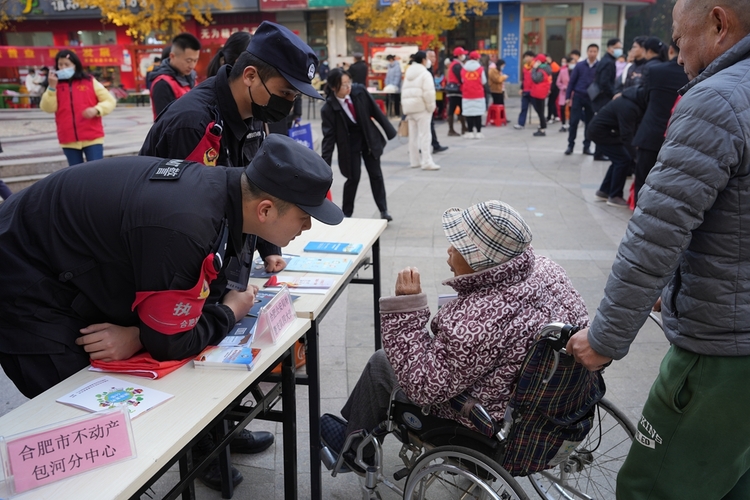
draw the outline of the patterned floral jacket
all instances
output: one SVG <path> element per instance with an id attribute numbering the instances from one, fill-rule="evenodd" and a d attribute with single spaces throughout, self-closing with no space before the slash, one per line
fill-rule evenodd
<path id="1" fill-rule="evenodd" d="M 426 327 L 431 315 L 425 294 L 389 297 L 380 299 L 383 344 L 385 352 L 395 371 L 400 385 L 410 400 L 421 405 L 433 405 L 431 412 L 444 418 L 454 419 L 471 428 L 470 422 L 451 409 L 447 400 L 465 391 L 479 401 L 494 419 L 501 420 L 516 383 L 518 372 L 535 335 L 549 322 L 564 322 L 584 327 L 588 325 L 587 311 L 580 294 L 576 291 L 562 268 L 547 258 L 535 255 L 530 246 L 524 253 L 503 264 L 483 271 L 451 278 L 442 283 L 455 289 L 459 296 L 441 308 L 431 323 L 432 336 Z"/>

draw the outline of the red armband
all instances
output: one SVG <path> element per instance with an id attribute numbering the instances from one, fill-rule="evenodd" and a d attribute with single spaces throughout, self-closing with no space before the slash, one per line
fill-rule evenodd
<path id="1" fill-rule="evenodd" d="M 171 335 L 190 330 L 196 326 L 202 314 L 203 305 L 210 292 L 209 285 L 219 275 L 214 265 L 215 255 L 212 253 L 204 259 L 201 268 L 201 275 L 195 286 L 188 290 L 167 290 L 151 292 L 136 292 L 136 297 L 131 310 L 137 310 L 140 320 L 150 328 L 164 334 Z"/>
<path id="2" fill-rule="evenodd" d="M 221 126 L 212 121 L 208 125 L 204 134 L 198 144 L 186 159 L 186 160 L 198 162 L 211 167 L 215 166 L 220 153 L 221 130 Z"/>

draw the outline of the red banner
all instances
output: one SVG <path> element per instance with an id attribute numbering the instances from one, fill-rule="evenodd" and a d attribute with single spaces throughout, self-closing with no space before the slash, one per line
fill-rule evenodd
<path id="1" fill-rule="evenodd" d="M 116 45 L 100 46 L 70 47 L 41 47 L 19 46 L 0 46 L 0 67 L 48 66 L 53 67 L 55 55 L 61 50 L 66 49 L 71 50 L 76 53 L 81 60 L 83 66 L 119 66 L 123 64 L 123 47 Z"/>
<path id="2" fill-rule="evenodd" d="M 259 5 L 261 11 L 272 11 L 296 9 L 305 9 L 308 7 L 307 0 L 260 0 Z"/>

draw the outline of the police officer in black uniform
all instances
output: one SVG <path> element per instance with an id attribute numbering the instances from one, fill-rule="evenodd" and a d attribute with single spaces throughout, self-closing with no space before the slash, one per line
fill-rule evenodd
<path id="1" fill-rule="evenodd" d="M 248 168 L 208 168 L 193 162 L 145 157 L 120 157 L 91 162 L 56 172 L 0 204 L 0 317 L 0 363 L 8 376 L 25 396 L 32 398 L 88 365 L 91 359 L 114 360 L 127 359 L 143 348 L 157 360 L 174 360 L 195 356 L 208 345 L 217 344 L 252 306 L 256 289 L 226 291 L 226 261 L 241 250 L 243 233 L 253 233 L 281 247 L 310 227 L 311 216 L 327 224 L 338 224 L 344 217 L 340 209 L 325 198 L 332 182 L 332 170 L 317 154 L 286 136 L 276 135 L 267 138 Z"/>
<path id="2" fill-rule="evenodd" d="M 257 147 L 244 148 L 254 121 L 271 123 L 285 120 L 301 93 L 317 99 L 323 99 L 311 84 L 318 64 L 318 59 L 313 50 L 287 28 L 265 20 L 257 29 L 245 52 L 238 57 L 233 66 L 222 66 L 215 77 L 209 78 L 179 100 L 173 102 L 158 118 L 150 130 L 140 151 L 141 155 L 169 158 L 183 158 L 202 162 L 207 165 L 242 166 L 247 164 Z M 261 142 L 263 134 L 252 134 L 251 139 Z"/>
<path id="3" fill-rule="evenodd" d="M 317 55 L 298 36 L 283 26 L 269 22 L 263 22 L 256 31 L 246 49 L 233 63 L 219 68 L 216 76 L 209 78 L 178 100 L 174 101 L 158 116 L 140 151 L 141 155 L 193 160 L 211 166 L 243 167 L 255 155 L 265 136 L 263 124 L 285 120 L 301 92 L 320 100 L 320 94 L 310 85 L 318 63 Z M 266 450 L 273 442 L 273 434 L 266 432 L 251 432 L 243 430 L 230 446 L 233 452 L 254 453 Z M 281 256 L 281 248 L 258 237 L 257 248 L 269 272 L 279 272 L 287 265 Z M 216 489 L 220 487 L 217 467 L 208 468 L 201 480 L 208 486 Z M 233 258 L 231 270 L 233 284 L 247 281 L 240 274 Z M 246 245 L 240 258 L 245 261 L 249 251 Z M 232 470 L 236 482 L 240 481 L 239 471 Z"/>

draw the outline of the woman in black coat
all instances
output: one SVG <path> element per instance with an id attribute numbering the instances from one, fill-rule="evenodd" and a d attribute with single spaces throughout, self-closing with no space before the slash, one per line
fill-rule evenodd
<path id="1" fill-rule="evenodd" d="M 355 196 L 361 175 L 362 159 L 367 170 L 374 199 L 383 219 L 391 221 L 392 217 L 388 214 L 384 181 L 379 160 L 387 141 L 372 121 L 376 119 L 390 140 L 396 136 L 396 130 L 377 105 L 364 86 L 352 83 L 350 75 L 341 69 L 337 68 L 330 71 L 327 80 L 328 85 L 326 101 L 321 111 L 323 137 L 322 142 L 322 158 L 331 166 L 334 147 L 338 147 L 338 159 L 340 171 L 347 179 L 344 185 L 342 211 L 348 218 L 353 214 Z"/>

